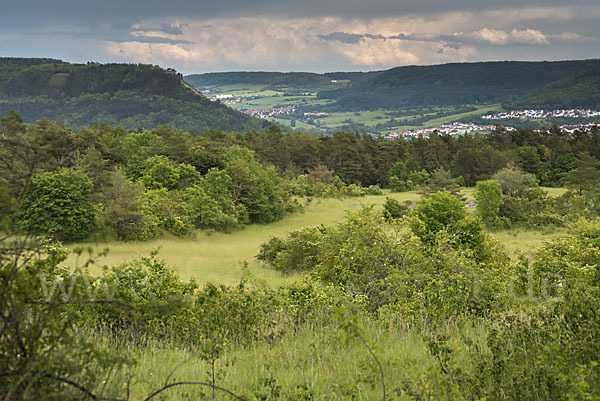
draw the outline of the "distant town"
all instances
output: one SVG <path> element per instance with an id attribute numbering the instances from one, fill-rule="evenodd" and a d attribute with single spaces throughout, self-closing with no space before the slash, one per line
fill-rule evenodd
<path id="1" fill-rule="evenodd" d="M 242 113 L 250 115 L 254 117 L 261 118 L 266 118 L 273 117 L 279 115 L 292 115 L 296 110 L 296 108 L 292 106 L 284 106 L 278 107 L 263 109 L 253 110 L 241 110 Z"/>
<path id="2" fill-rule="evenodd" d="M 435 131 L 441 135 L 449 135 L 454 136 L 477 132 L 482 133 L 490 132 L 500 127 L 506 131 L 516 131 L 516 128 L 508 126 L 492 125 L 483 126 L 475 124 L 469 123 L 453 122 L 430 128 L 425 128 L 413 130 L 395 132 L 391 132 L 384 136 L 387 139 L 409 139 L 420 136 L 427 138 Z M 600 124 L 595 122 L 561 125 L 557 127 L 562 131 L 571 134 L 577 131 L 582 132 L 588 132 L 594 128 L 600 128 Z M 543 129 L 537 129 L 538 133 Z"/>
<path id="3" fill-rule="evenodd" d="M 471 123 L 452 122 L 435 127 L 412 130 L 393 132 L 391 132 L 384 137 L 387 139 L 396 139 L 401 138 L 408 139 L 419 136 L 428 137 L 435 131 L 441 135 L 449 135 L 453 136 L 476 132 L 490 132 L 496 129 L 496 125 L 489 125 L 483 126 Z M 511 127 L 504 127 L 508 130 L 515 130 Z"/>
<path id="4" fill-rule="evenodd" d="M 515 119 L 540 119 L 556 117 L 571 118 L 587 118 L 600 116 L 600 112 L 596 111 L 580 109 L 559 109 L 557 110 L 525 110 L 504 112 L 482 116 L 481 119 L 492 120 Z"/>

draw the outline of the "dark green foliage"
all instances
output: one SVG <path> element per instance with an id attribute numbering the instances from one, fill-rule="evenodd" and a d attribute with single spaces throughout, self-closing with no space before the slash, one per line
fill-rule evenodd
<path id="1" fill-rule="evenodd" d="M 533 175 L 521 172 L 522 171 L 505 168 L 494 175 L 492 178 L 500 184 L 503 194 L 508 196 L 517 197 L 521 196 L 528 191 L 538 187 L 537 181 Z"/>
<path id="2" fill-rule="evenodd" d="M 386 200 L 383 205 L 384 211 L 384 217 L 389 220 L 394 219 L 401 218 L 410 214 L 412 202 L 410 201 L 405 201 L 403 204 L 394 199 L 386 196 Z"/>
<path id="3" fill-rule="evenodd" d="M 587 108 L 596 109 L 600 108 L 600 69 L 596 67 L 580 74 L 573 76 L 568 76 L 564 78 L 533 89 L 515 103 L 514 107 L 520 108 L 524 107 L 550 109 L 569 108 Z"/>
<path id="4" fill-rule="evenodd" d="M 4 180 L 0 180 L 0 229 L 6 233 L 10 232 L 10 224 L 12 215 L 17 211 L 17 203 L 15 199 L 10 194 L 8 188 L 7 182 Z"/>
<path id="5" fill-rule="evenodd" d="M 578 155 L 578 158 L 575 162 L 576 168 L 568 173 L 565 178 L 565 180 L 570 186 L 574 187 L 578 190 L 580 195 L 585 191 L 593 190 L 600 187 L 600 169 L 597 168 L 599 164 L 589 153 L 585 152 Z"/>
<path id="6" fill-rule="evenodd" d="M 92 183 L 86 175 L 80 172 L 67 169 L 62 169 L 56 172 L 39 173 L 32 176 L 25 192 L 19 203 L 19 210 L 15 218 L 19 228 L 28 233 L 48 236 L 60 240 L 72 240 L 84 238 L 88 235 L 94 222 L 94 211 L 91 202 Z"/>
<path id="7" fill-rule="evenodd" d="M 519 171 L 505 168 L 492 177 L 499 183 L 502 190 L 502 201 L 499 207 L 498 217 L 495 224 L 508 228 L 515 225 L 530 228 L 538 228 L 546 226 L 563 226 L 567 217 L 567 213 L 561 214 L 557 207 L 561 202 L 548 196 L 547 192 L 538 187 L 537 181 L 533 175 Z"/>
<path id="8" fill-rule="evenodd" d="M 281 239 L 277 237 L 270 238 L 269 241 L 261 245 L 260 253 L 255 258 L 273 266 L 274 268 L 283 272 L 302 271 L 311 270 L 316 266 L 320 259 L 321 246 L 320 243 L 324 234 L 322 229 L 314 227 L 309 227 L 290 233 L 286 239 Z"/>
<path id="9" fill-rule="evenodd" d="M 140 181 L 144 184 L 147 189 L 159 189 L 164 188 L 168 190 L 175 189 L 180 179 L 179 171 L 175 165 L 165 156 L 154 156 L 149 158 L 144 162 L 143 167 L 144 168 L 141 174 Z"/>
<path id="10" fill-rule="evenodd" d="M 535 255 L 529 267 L 524 259 L 516 267 L 516 279 L 510 289 L 513 300 L 534 306 L 527 308 L 519 308 L 494 318 L 489 324 L 486 348 L 472 348 L 471 357 L 478 367 L 469 375 L 463 371 L 456 371 L 456 380 L 476 398 L 483 396 L 498 400 L 529 399 L 559 400 L 572 399 L 582 400 L 597 399 L 600 386 L 600 376 L 598 368 L 600 351 L 597 341 L 600 331 L 598 279 L 600 248 L 598 224 L 581 221 L 575 229 L 572 236 L 542 246 Z"/>
<path id="11" fill-rule="evenodd" d="M 423 200 L 417 204 L 415 211 L 415 216 L 419 219 L 414 224 L 413 230 L 424 241 L 432 244 L 435 240 L 436 235 L 452 226 L 466 217 L 466 214 L 464 202 L 449 193 L 443 192 L 438 192 L 433 194 L 428 198 Z"/>
<path id="12" fill-rule="evenodd" d="M 281 218 L 286 210 L 286 194 L 279 185 L 280 180 L 273 167 L 263 168 L 254 158 L 253 152 L 243 148 L 233 146 L 227 150 L 225 157 L 225 170 L 231 178 L 232 192 L 234 201 L 241 204 L 245 209 L 248 219 L 252 222 L 267 223 Z M 243 217 L 239 220 L 244 221 Z"/>
<path id="13" fill-rule="evenodd" d="M 70 126 L 76 128 L 89 125 L 95 121 L 123 126 L 128 129 L 135 129 L 139 126 L 150 128 L 164 123 L 182 129 L 199 131 L 208 128 L 222 128 L 232 130 L 261 128 L 260 121 L 208 100 L 184 82 L 179 74 L 167 71 L 157 66 L 128 64 L 70 64 L 55 60 L 41 59 L 0 59 L 0 114 L 5 114 L 11 109 L 17 109 L 27 122 L 34 122 L 44 117 L 52 119 L 60 118 Z"/>
<path id="14" fill-rule="evenodd" d="M 286 89 L 293 91 L 304 91 L 334 87 L 337 86 L 330 81 L 334 78 L 330 78 L 325 74 L 295 72 L 285 73 L 275 72 L 227 72 L 223 73 L 217 73 L 195 74 L 186 76 L 185 80 L 195 87 L 200 88 L 237 84 L 241 83 L 245 84 L 262 85 L 266 88 L 278 90 Z"/>
<path id="15" fill-rule="evenodd" d="M 449 192 L 457 197 L 460 191 L 460 187 L 456 180 L 451 177 L 450 172 L 446 170 L 442 167 L 441 167 L 433 171 L 429 179 L 428 186 L 425 190 L 425 194 L 429 194 L 441 191 Z"/>
<path id="16" fill-rule="evenodd" d="M 579 60 L 552 62 L 512 62 L 461 63 L 427 66 L 411 66 L 394 68 L 389 70 L 364 73 L 329 73 L 325 74 L 258 72 L 238 72 L 187 75 L 185 79 L 198 89 L 236 84 L 262 85 L 266 89 L 282 90 L 295 93 L 318 91 L 319 99 L 331 99 L 337 101 L 326 110 L 345 111 L 370 110 L 379 108 L 390 109 L 434 105 L 460 105 L 482 103 L 505 102 L 509 108 L 560 108 L 583 107 L 597 108 L 599 104 L 598 85 L 598 60 Z M 350 81 L 333 83 L 332 80 Z"/>
<path id="17" fill-rule="evenodd" d="M 400 67 L 384 71 L 364 74 L 344 88 L 319 92 L 318 97 L 324 99 L 334 99 L 341 110 L 360 110 L 407 107 L 422 105 L 437 105 L 470 104 L 514 100 L 539 86 L 577 74 L 581 74 L 598 66 L 598 60 L 583 60 L 585 61 L 537 62 L 513 62 L 467 63 L 426 66 L 414 66 Z"/>
<path id="18" fill-rule="evenodd" d="M 240 205 L 236 205 L 233 201 L 232 195 L 230 191 L 231 185 L 231 178 L 223 171 L 212 169 L 198 185 L 188 188 L 185 193 L 188 215 L 193 225 L 198 228 L 205 229 L 214 229 L 220 231 L 230 231 L 238 227 L 243 221 L 237 219 L 245 217 L 245 209 Z"/>
<path id="19" fill-rule="evenodd" d="M 87 400 L 93 398 L 115 399 L 123 386 L 122 378 L 116 372 L 131 362 L 128 357 L 112 350 L 101 349 L 91 337 L 82 331 L 82 310 L 88 302 L 106 300 L 104 292 L 93 290 L 93 279 L 85 269 L 74 274 L 59 266 L 67 258 L 67 252 L 54 244 L 40 245 L 30 241 L 16 238 L 0 240 L 0 325 L 0 384 L 2 398 L 14 400 Z M 31 252 L 32 248 L 40 252 Z"/>
<path id="20" fill-rule="evenodd" d="M 381 215 L 365 207 L 361 212 L 348 215 L 345 221 L 332 227 L 307 228 L 293 233 L 285 239 L 272 238 L 262 246 L 258 258 L 283 271 L 308 270 L 320 280 L 342 286 L 349 293 L 359 297 L 369 310 L 383 314 L 401 314 L 405 320 L 423 314 L 435 318 L 466 313 L 485 314 L 503 301 L 497 294 L 507 285 L 506 270 L 506 258 L 485 235 L 479 222 L 465 215 L 456 216 L 432 234 L 432 241 L 422 240 L 409 232 L 405 221 L 393 221 L 391 226 L 387 225 Z M 409 227 L 419 236 L 422 232 L 423 224 L 420 220 Z M 426 207 L 437 215 L 439 205 L 440 201 Z M 433 199 L 444 197 L 443 193 L 434 194 Z"/>
<path id="21" fill-rule="evenodd" d="M 121 170 L 115 169 L 109 176 L 107 186 L 100 195 L 102 196 L 98 218 L 98 228 L 99 234 L 108 236 L 109 238 L 114 235 L 117 239 L 126 241 L 133 240 L 148 240 L 154 238 L 160 234 L 159 224 L 158 219 L 151 215 L 145 214 L 142 204 L 142 199 L 143 187 L 130 182 L 125 176 Z"/>
<path id="22" fill-rule="evenodd" d="M 471 252 L 477 262 L 485 261 L 492 256 L 489 252 L 485 233 L 481 222 L 466 213 L 464 202 L 447 192 L 438 192 L 420 201 L 417 205 L 414 212 L 415 219 L 411 223 L 411 229 L 423 242 L 432 246 L 447 236 L 449 245 L 458 250 Z"/>

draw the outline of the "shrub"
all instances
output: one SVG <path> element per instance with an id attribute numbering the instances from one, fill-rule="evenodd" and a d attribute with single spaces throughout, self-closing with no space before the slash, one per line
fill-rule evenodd
<path id="1" fill-rule="evenodd" d="M 91 200 L 92 183 L 84 173 L 67 169 L 62 169 L 56 172 L 39 173 L 32 176 L 20 201 L 19 210 L 15 219 L 20 228 L 31 234 L 46 235 L 59 240 L 72 240 L 84 238 L 88 235 L 94 223 L 95 215 Z"/>
<path id="2" fill-rule="evenodd" d="M 488 226 L 493 225 L 499 214 L 501 204 L 503 200 L 501 187 L 499 182 L 491 180 L 486 181 L 481 181 L 477 182 L 475 190 L 475 198 L 477 202 L 477 213 Z"/>
<path id="3" fill-rule="evenodd" d="M 277 270 L 284 272 L 312 270 L 320 260 L 321 247 L 320 243 L 322 239 L 323 233 L 318 227 L 308 227 L 290 233 L 285 240 L 275 237 L 270 238 L 269 241 L 261 245 L 260 253 L 257 255 L 257 259 L 270 264 Z"/>
<path id="4" fill-rule="evenodd" d="M 411 207 L 412 201 L 405 201 L 403 204 L 394 199 L 386 196 L 386 200 L 383 206 L 384 208 L 384 217 L 388 220 L 400 218 L 409 215 L 411 210 L 410 205 Z"/>

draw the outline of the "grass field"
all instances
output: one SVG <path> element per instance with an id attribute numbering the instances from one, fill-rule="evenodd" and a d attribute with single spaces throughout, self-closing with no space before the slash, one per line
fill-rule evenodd
<path id="1" fill-rule="evenodd" d="M 281 337 L 275 337 L 273 343 L 260 341 L 247 348 L 229 347 L 216 363 L 217 384 L 247 398 L 252 392 L 265 392 L 278 388 L 281 395 L 300 390 L 299 385 L 312 393 L 313 398 L 262 398 L 266 400 L 283 399 L 310 400 L 381 400 L 381 380 L 376 374 L 369 380 L 366 367 L 374 361 L 368 351 L 358 338 L 351 338 L 341 329 L 330 325 L 326 327 L 304 327 L 296 332 L 286 333 Z M 404 331 L 399 327 L 386 327 L 373 321 L 364 320 L 359 323 L 364 329 L 365 337 L 377 344 L 375 353 L 382 364 L 388 394 L 408 380 L 421 385 L 425 391 L 434 375 L 430 371 L 430 377 L 420 377 L 419 370 L 437 370 L 437 361 L 428 351 L 422 336 L 415 330 Z M 131 388 L 131 399 L 142 399 L 152 391 L 163 386 L 165 379 L 171 374 L 171 381 L 210 381 L 209 363 L 201 359 L 195 351 L 172 346 L 164 342 L 152 342 L 144 347 L 126 348 L 137 362 L 133 369 L 133 375 L 142 379 L 134 382 Z M 166 399 L 212 399 L 210 390 L 199 386 L 174 387 L 163 394 Z M 478 343 L 483 343 L 485 327 L 446 327 L 443 331 L 449 333 L 451 338 L 457 342 L 466 337 Z M 101 339 L 106 347 L 124 347 Z M 217 392 L 216 400 L 233 399 Z"/>
<path id="2" fill-rule="evenodd" d="M 239 267 L 241 262 L 248 261 L 251 273 L 273 285 L 277 285 L 294 277 L 284 276 L 254 260 L 254 256 L 258 253 L 260 245 L 271 236 L 284 236 L 290 232 L 306 226 L 333 223 L 342 219 L 347 211 L 356 210 L 363 205 L 382 205 L 386 196 L 367 196 L 358 198 L 334 199 L 317 199 L 307 206 L 304 212 L 287 216 L 280 221 L 266 225 L 250 225 L 239 231 L 230 234 L 197 232 L 195 238 L 163 238 L 147 242 L 115 242 L 99 244 L 88 243 L 71 245 L 70 249 L 77 246 L 92 247 L 95 253 L 109 247 L 109 254 L 99 260 L 99 265 L 91 268 L 92 273 L 100 273 L 102 264 L 110 266 L 132 260 L 141 256 L 147 255 L 154 249 L 160 249 L 159 255 L 170 265 L 176 267 L 183 278 L 194 278 L 200 282 L 210 281 L 231 284 L 238 283 L 243 273 Z M 399 200 L 417 200 L 420 196 L 415 192 L 391 194 L 391 196 Z M 71 268 L 83 262 L 83 256 L 78 259 L 75 255 L 71 255 L 66 263 Z"/>
<path id="3" fill-rule="evenodd" d="M 290 232 L 306 226 L 326 225 L 341 221 L 347 212 L 357 210 L 363 205 L 382 205 L 388 195 L 400 201 L 408 200 L 417 201 L 421 195 L 414 192 L 409 192 L 356 198 L 334 199 L 317 199 L 307 206 L 304 212 L 287 216 L 280 221 L 266 225 L 254 224 L 234 233 L 210 233 L 198 231 L 193 237 L 182 238 L 166 237 L 147 242 L 138 242 L 82 243 L 69 245 L 71 249 L 80 246 L 92 248 L 95 255 L 106 248 L 110 249 L 108 255 L 99 259 L 98 264 L 91 267 L 92 274 L 100 274 L 104 265 L 112 266 L 148 255 L 154 250 L 159 249 L 159 257 L 175 268 L 184 279 L 193 278 L 199 282 L 216 282 L 230 285 L 238 283 L 242 276 L 241 262 L 249 262 L 249 273 L 273 286 L 278 286 L 284 282 L 298 278 L 281 274 L 254 259 L 262 244 L 272 236 L 285 236 Z M 545 240 L 554 239 L 564 234 L 565 230 L 558 229 L 550 231 L 509 230 L 492 233 L 493 237 L 504 243 L 511 256 L 515 256 L 519 252 L 530 253 Z M 78 257 L 72 253 L 65 264 L 71 269 L 87 260 L 87 254 Z M 550 196 L 558 196 L 565 190 L 561 188 L 551 188 Z M 469 188 L 462 191 L 467 199 L 473 199 L 473 189 Z"/>

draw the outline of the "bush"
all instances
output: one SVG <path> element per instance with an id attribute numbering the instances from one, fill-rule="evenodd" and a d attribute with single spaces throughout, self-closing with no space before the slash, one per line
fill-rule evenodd
<path id="1" fill-rule="evenodd" d="M 290 233 L 285 240 L 275 237 L 270 238 L 269 241 L 261 245 L 260 253 L 255 258 L 271 265 L 277 270 L 284 272 L 301 271 L 305 271 L 313 269 L 320 260 L 321 247 L 320 243 L 322 239 L 323 233 L 318 227 L 308 227 Z"/>
<path id="2" fill-rule="evenodd" d="M 475 198 L 477 202 L 477 213 L 488 226 L 493 225 L 499 214 L 501 204 L 503 200 L 501 187 L 499 182 L 491 180 L 486 181 L 481 181 L 477 182 L 475 190 Z"/>
<path id="3" fill-rule="evenodd" d="M 406 216 L 410 214 L 412 202 L 410 201 L 405 201 L 403 204 L 394 199 L 386 196 L 386 200 L 383 206 L 384 208 L 384 217 L 388 220 L 400 218 Z"/>
<path id="4" fill-rule="evenodd" d="M 67 169 L 62 169 L 56 172 L 39 173 L 32 176 L 20 201 L 19 210 L 15 218 L 18 226 L 27 233 L 42 235 L 46 235 L 55 239 L 69 241 L 84 238 L 89 234 L 94 222 L 95 214 L 91 201 L 92 182 L 84 173 Z"/>

